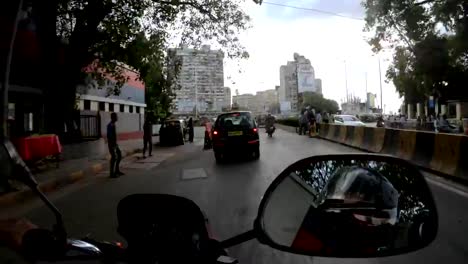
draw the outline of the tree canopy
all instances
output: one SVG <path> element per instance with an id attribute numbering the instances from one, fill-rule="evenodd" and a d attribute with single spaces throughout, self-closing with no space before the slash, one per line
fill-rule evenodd
<path id="1" fill-rule="evenodd" d="M 464 0 L 366 0 L 362 3 L 366 10 L 366 23 L 365 30 L 374 34 L 368 41 L 375 53 L 388 48 L 393 49 L 393 62 L 386 74 L 388 80 L 393 82 L 401 96 L 405 96 L 406 101 L 412 103 L 423 101 L 427 96 L 434 96 L 442 100 L 451 99 L 468 99 L 468 93 L 464 87 L 468 78 L 468 2 Z"/>
<path id="2" fill-rule="evenodd" d="M 176 76 L 171 76 L 167 68 L 167 49 L 169 44 L 175 42 L 197 47 L 204 43 L 217 43 L 229 58 L 245 58 L 249 55 L 239 41 L 238 34 L 249 27 L 249 18 L 241 7 L 242 2 L 251 0 L 55 0 L 45 5 L 38 3 L 36 7 L 36 15 L 39 21 L 38 26 L 43 46 L 48 48 L 49 55 L 54 56 L 56 52 L 54 41 L 58 39 L 65 43 L 65 50 L 62 55 L 63 64 L 55 67 L 59 73 L 57 82 L 50 92 L 63 98 L 61 102 L 50 109 L 49 113 L 64 113 L 57 120 L 64 120 L 66 111 L 74 105 L 76 87 L 84 78 L 83 68 L 93 64 L 93 76 L 97 81 L 111 77 L 117 83 L 114 93 L 118 93 L 120 85 L 127 81 L 122 73 L 121 63 L 140 72 L 140 79 L 146 84 L 150 101 L 146 101 L 156 112 L 159 107 L 167 108 L 172 97 L 170 89 Z M 252 0 L 259 5 L 262 0 Z M 158 108 L 153 100 L 159 101 Z"/>
<path id="3" fill-rule="evenodd" d="M 323 95 L 317 93 L 311 92 L 304 92 L 302 95 L 302 103 L 301 108 L 305 108 L 305 107 L 309 106 L 313 108 L 317 111 L 323 111 L 334 114 L 338 112 L 339 108 L 338 104 L 336 101 L 329 99 L 323 97 Z"/>

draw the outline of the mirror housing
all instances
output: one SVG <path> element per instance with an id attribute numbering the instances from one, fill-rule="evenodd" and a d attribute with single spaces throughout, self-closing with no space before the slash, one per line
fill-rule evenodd
<path id="1" fill-rule="evenodd" d="M 369 154 L 351 154 L 347 155 L 335 155 L 315 156 L 301 160 L 291 165 L 278 176 L 268 188 L 261 202 L 254 227 L 257 238 L 262 243 L 283 251 L 310 256 L 357 258 L 392 256 L 417 250 L 425 247 L 431 243 L 437 235 L 438 217 L 432 195 L 424 178 L 417 168 L 404 160 L 389 156 Z"/>

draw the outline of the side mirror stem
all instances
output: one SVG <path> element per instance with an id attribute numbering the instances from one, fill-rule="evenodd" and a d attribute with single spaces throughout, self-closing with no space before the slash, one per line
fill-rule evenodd
<path id="1" fill-rule="evenodd" d="M 248 231 L 233 237 L 228 239 L 221 242 L 221 247 L 224 248 L 228 248 L 233 246 L 256 238 L 256 232 L 253 228 L 252 230 Z"/>
<path id="2" fill-rule="evenodd" d="M 61 213 L 58 209 L 44 194 L 37 186 L 32 187 L 33 192 L 39 196 L 39 197 L 44 203 L 53 213 L 55 217 L 56 221 L 56 222 L 53 227 L 54 234 L 56 235 L 60 242 L 61 241 L 65 242 L 62 244 L 66 245 L 67 234 L 64 226 L 62 214 Z"/>
<path id="3" fill-rule="evenodd" d="M 62 215 L 56 207 L 44 194 L 38 187 L 38 184 L 34 176 L 23 160 L 19 155 L 14 146 L 7 138 L 3 143 L 13 165 L 14 173 L 18 175 L 17 180 L 28 186 L 44 203 L 53 213 L 56 219 L 56 222 L 53 228 L 53 230 L 59 241 L 66 245 L 67 236 L 64 225 Z"/>

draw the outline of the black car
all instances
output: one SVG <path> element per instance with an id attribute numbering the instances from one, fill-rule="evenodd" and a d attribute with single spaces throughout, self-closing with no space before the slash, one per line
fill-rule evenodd
<path id="1" fill-rule="evenodd" d="M 182 125 L 180 120 L 176 119 L 170 119 L 166 120 L 161 124 L 160 133 L 159 137 L 161 146 L 173 146 L 184 145 L 184 138 Z"/>
<path id="2" fill-rule="evenodd" d="M 222 161 L 226 156 L 243 154 L 248 153 L 252 158 L 257 159 L 260 157 L 260 145 L 257 125 L 250 112 L 244 111 L 239 111 L 235 112 L 232 112 L 219 115 L 212 130 L 213 148 L 216 160 L 218 162 Z"/>

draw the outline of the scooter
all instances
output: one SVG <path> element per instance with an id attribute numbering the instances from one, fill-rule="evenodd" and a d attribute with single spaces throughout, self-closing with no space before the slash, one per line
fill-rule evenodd
<path id="1" fill-rule="evenodd" d="M 22 173 L 14 173 L 14 179 L 28 185 L 54 214 L 56 222 L 52 229 L 33 229 L 24 234 L 21 254 L 30 261 L 42 261 L 97 260 L 104 263 L 237 263 L 236 259 L 228 255 L 226 249 L 253 239 L 274 249 L 308 256 L 362 258 L 398 255 L 424 248 L 432 242 L 437 234 L 438 218 L 433 198 L 426 182 L 418 169 L 406 161 L 394 157 L 370 154 L 329 155 L 315 156 L 300 160 L 289 166 L 274 179 L 264 194 L 251 230 L 222 241 L 217 241 L 210 236 L 205 217 L 199 207 L 189 199 L 167 194 L 133 194 L 122 199 L 117 206 L 118 232 L 126 241 L 126 247 L 121 243 L 112 243 L 85 238 L 80 240 L 69 238 L 60 212 L 40 190 L 32 174 L 8 140 L 3 146 L 15 167 L 23 169 Z"/>
<path id="2" fill-rule="evenodd" d="M 270 125 L 270 126 L 266 128 L 266 131 L 269 137 L 273 137 L 272 136 L 276 129 L 274 125 Z"/>

